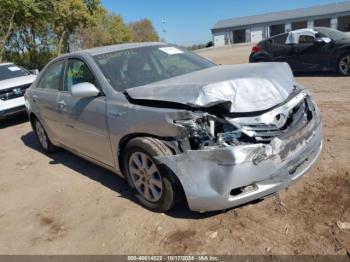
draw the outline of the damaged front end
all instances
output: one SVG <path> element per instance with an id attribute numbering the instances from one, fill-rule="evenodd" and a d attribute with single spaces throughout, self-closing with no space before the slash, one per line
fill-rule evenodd
<path id="1" fill-rule="evenodd" d="M 177 155 L 157 157 L 158 161 L 169 167 L 178 177 L 184 189 L 189 206 L 194 211 L 206 211 L 219 210 L 237 206 L 268 195 L 288 186 L 305 173 L 317 159 L 322 147 L 322 128 L 319 110 L 306 90 L 296 88 L 285 102 L 262 112 L 236 113 L 223 113 L 217 114 L 215 110 L 195 110 L 189 119 L 174 120 L 174 124 L 187 131 L 185 136 L 177 138 Z"/>

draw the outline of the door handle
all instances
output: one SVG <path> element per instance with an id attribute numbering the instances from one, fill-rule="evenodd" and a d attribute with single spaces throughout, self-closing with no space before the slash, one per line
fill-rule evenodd
<path id="1" fill-rule="evenodd" d="M 64 101 L 61 101 L 57 103 L 59 109 L 62 109 L 66 107 L 66 105 Z"/>
<path id="2" fill-rule="evenodd" d="M 116 118 L 124 115 L 126 113 L 124 112 L 116 112 L 110 111 L 107 113 L 110 118 Z"/>

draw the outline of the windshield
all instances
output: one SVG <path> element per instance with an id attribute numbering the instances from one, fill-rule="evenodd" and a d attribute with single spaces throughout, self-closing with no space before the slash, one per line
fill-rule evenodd
<path id="1" fill-rule="evenodd" d="M 0 81 L 3 80 L 29 75 L 29 73 L 25 70 L 24 69 L 13 64 L 3 64 L 5 65 L 0 65 Z"/>
<path id="2" fill-rule="evenodd" d="M 315 28 L 317 31 L 327 37 L 331 38 L 331 39 L 336 41 L 339 40 L 346 38 L 347 38 L 347 35 L 344 33 L 335 29 L 329 28 L 323 27 L 325 28 L 320 27 L 319 28 Z"/>
<path id="3" fill-rule="evenodd" d="M 152 46 L 129 49 L 108 53 L 101 54 L 94 56 L 94 57 L 105 76 L 114 88 L 118 91 L 122 91 L 126 89 L 148 84 L 181 75 L 215 66 L 215 64 L 199 56 L 179 48 L 171 46 Z"/>

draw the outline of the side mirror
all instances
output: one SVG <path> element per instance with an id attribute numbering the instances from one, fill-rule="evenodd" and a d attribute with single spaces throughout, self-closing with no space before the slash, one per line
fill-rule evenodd
<path id="1" fill-rule="evenodd" d="M 315 38 L 314 41 L 314 45 L 321 45 L 325 43 L 323 42 L 322 39 Z"/>
<path id="2" fill-rule="evenodd" d="M 37 69 L 32 69 L 34 70 L 29 70 L 30 73 L 34 75 L 39 75 L 39 70 Z"/>
<path id="3" fill-rule="evenodd" d="M 328 37 L 323 37 L 321 38 L 323 42 L 328 43 L 332 42 L 332 39 Z"/>
<path id="4" fill-rule="evenodd" d="M 71 91 L 72 96 L 76 98 L 95 97 L 99 95 L 100 93 L 100 92 L 96 87 L 96 86 L 88 82 L 84 82 L 82 83 L 76 84 L 72 86 Z"/>
<path id="5" fill-rule="evenodd" d="M 320 38 L 315 38 L 315 44 L 322 44 L 329 43 L 333 40 L 327 37 L 322 37 Z"/>

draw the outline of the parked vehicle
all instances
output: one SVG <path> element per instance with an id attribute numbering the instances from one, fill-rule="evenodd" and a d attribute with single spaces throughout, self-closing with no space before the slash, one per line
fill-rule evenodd
<path id="1" fill-rule="evenodd" d="M 16 65 L 12 63 L 2 63 L 0 66 L 0 121 L 6 117 L 22 112 L 26 110 L 23 97 L 26 90 L 32 83 L 35 80 L 36 76 L 25 69 Z"/>
<path id="2" fill-rule="evenodd" d="M 185 196 L 191 210 L 204 211 L 225 209 L 262 198 L 290 185 L 302 176 L 318 158 L 322 145 L 322 128 L 319 110 L 308 91 L 295 82 L 289 66 L 285 63 L 271 63 L 219 66 L 185 50 L 162 43 L 143 43 L 118 45 L 92 49 L 60 56 L 46 66 L 39 77 L 26 92 L 27 108 L 33 129 L 43 149 L 50 154 L 57 147 L 63 147 L 126 178 L 140 203 L 150 210 L 163 212 L 169 210 Z"/>
<path id="3" fill-rule="evenodd" d="M 317 27 L 313 29 L 301 29 L 278 35 L 262 41 L 253 47 L 249 60 L 251 62 L 287 62 L 295 72 L 314 71 L 334 71 L 346 76 L 350 76 L 350 37 L 349 35 L 334 29 L 323 27 Z"/>
<path id="4" fill-rule="evenodd" d="M 214 42 L 211 41 L 207 42 L 206 47 L 205 45 L 206 48 L 213 47 L 213 43 Z"/>

